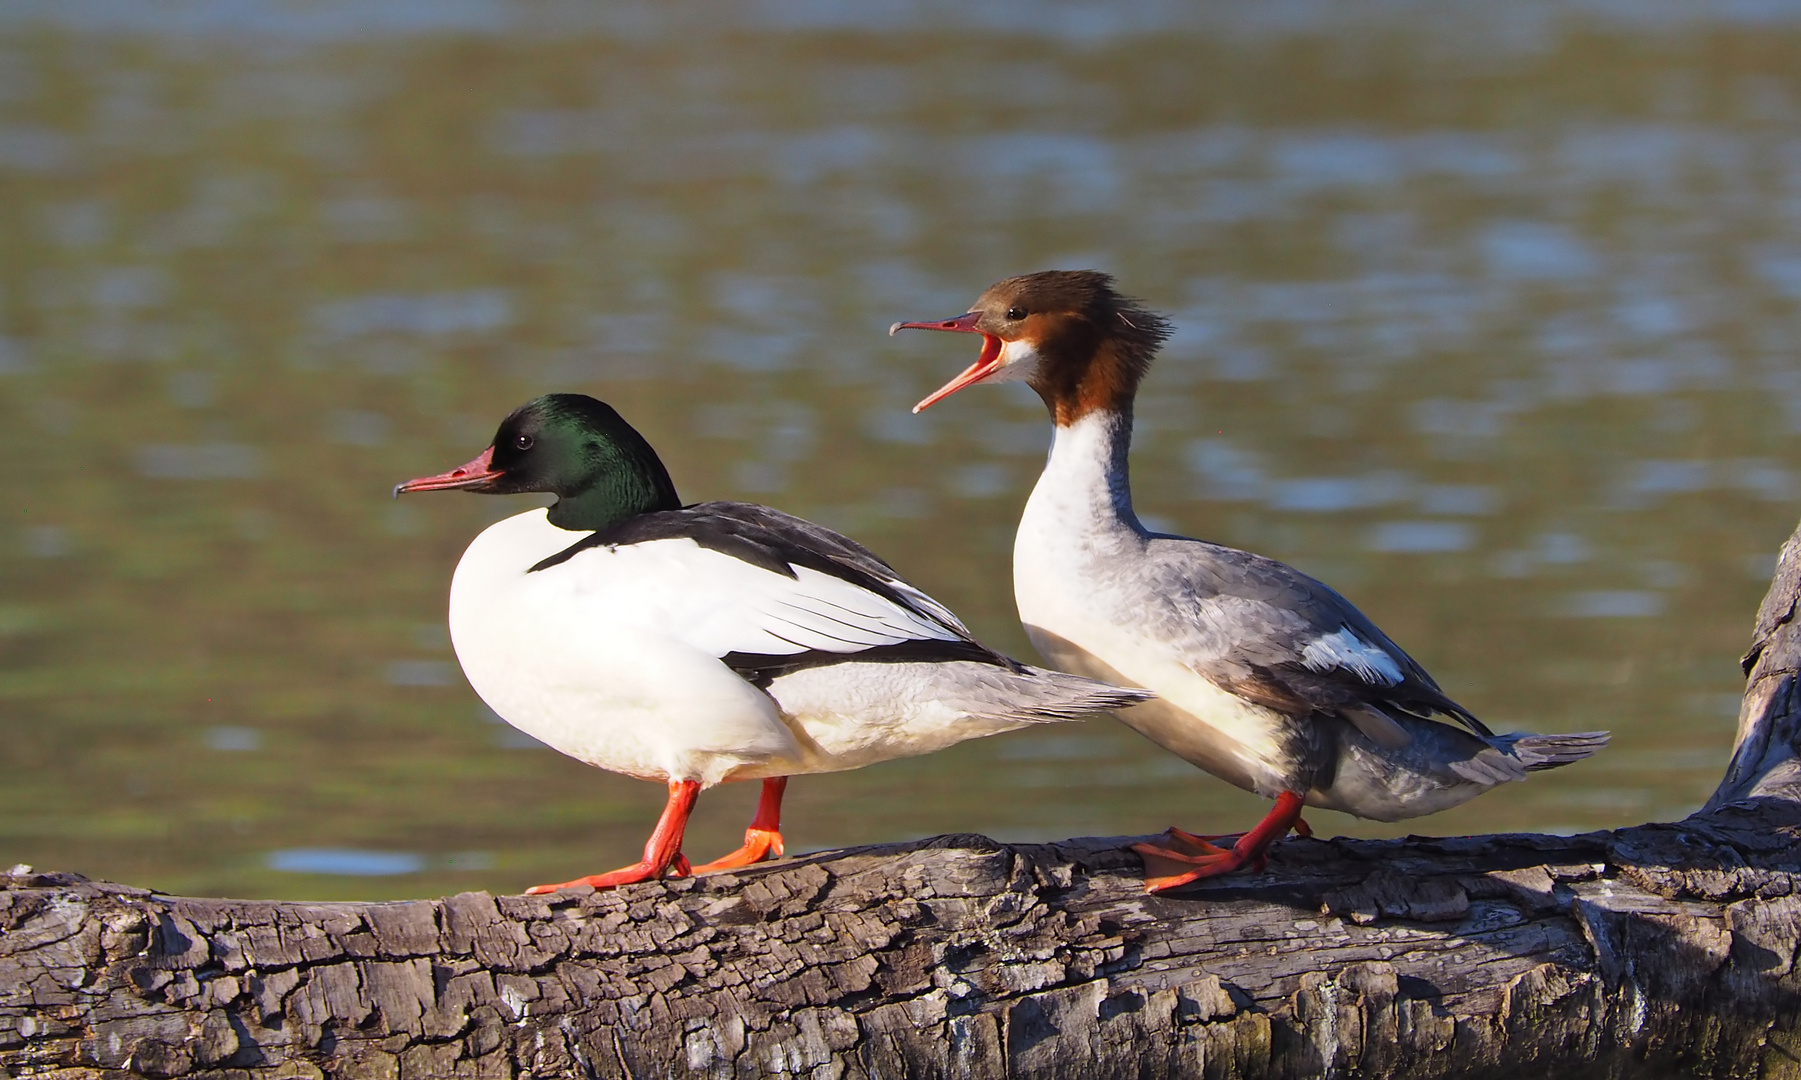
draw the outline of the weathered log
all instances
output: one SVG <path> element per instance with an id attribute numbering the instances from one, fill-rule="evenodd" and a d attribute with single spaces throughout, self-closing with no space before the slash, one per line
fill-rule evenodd
<path id="1" fill-rule="evenodd" d="M 1801 859 L 1794 840 L 1801 825 L 1801 635 L 1792 618 L 1801 595 L 1801 529 L 1785 546 L 1745 664 L 1749 680 L 1731 766 L 1708 806 L 1684 821 L 1569 837 L 1517 835 L 1391 841 L 1291 840 L 1277 846 L 1268 873 L 1223 878 L 1172 896 L 1147 896 L 1125 837 L 1007 846 L 974 835 L 827 852 L 732 873 L 545 898 L 471 894 L 411 903 L 294 903 L 181 898 L 59 874 L 14 873 L 0 890 L 0 1076 L 394 1077 L 529 1076 L 1097 1077 L 1801 1076 Z"/>

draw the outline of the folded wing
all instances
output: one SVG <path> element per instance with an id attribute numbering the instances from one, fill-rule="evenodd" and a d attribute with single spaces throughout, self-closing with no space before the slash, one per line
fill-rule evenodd
<path id="1" fill-rule="evenodd" d="M 1379 744 L 1395 749 L 1410 740 L 1398 720 L 1403 717 L 1442 721 L 1484 737 L 1492 734 L 1479 720 L 1445 695 L 1422 667 L 1333 589 L 1281 563 L 1236 549 L 1173 538 L 1153 540 L 1150 551 L 1166 601 L 1153 631 L 1164 640 L 1178 640 L 1189 665 L 1212 682 L 1246 699 L 1290 715 L 1325 714 L 1343 716 Z M 1207 547 L 1207 559 L 1192 558 L 1193 547 Z"/>

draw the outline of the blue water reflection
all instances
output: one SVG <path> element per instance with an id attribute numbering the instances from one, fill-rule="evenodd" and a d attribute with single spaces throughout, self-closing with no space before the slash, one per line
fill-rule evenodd
<path id="1" fill-rule="evenodd" d="M 266 859 L 267 868 L 284 873 L 317 874 L 355 876 L 392 876 L 418 873 L 425 869 L 427 860 L 422 856 L 414 853 L 325 848 L 302 848 L 271 852 Z"/>

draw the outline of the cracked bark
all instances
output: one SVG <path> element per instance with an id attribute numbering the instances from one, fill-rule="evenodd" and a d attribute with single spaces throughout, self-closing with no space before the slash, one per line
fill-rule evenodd
<path id="1" fill-rule="evenodd" d="M 1276 847 L 1268 873 L 1227 878 L 1172 896 L 1145 896 L 1138 863 L 1117 838 L 1006 846 L 972 835 L 824 853 L 709 877 L 544 897 L 471 895 L 404 903 L 293 903 L 181 898 L 56 873 L 0 878 L 0 1077 L 610 1077 L 803 1075 L 813 1077 L 1504 1077 L 1801 1077 L 1801 857 L 1794 842 L 1801 829 L 1801 636 L 1792 619 L 1801 593 L 1801 529 L 1785 545 L 1755 628 L 1737 742 L 1725 778 L 1705 809 L 1683 821 L 1568 837 L 1515 834 L 1439 840 L 1289 840 Z"/>

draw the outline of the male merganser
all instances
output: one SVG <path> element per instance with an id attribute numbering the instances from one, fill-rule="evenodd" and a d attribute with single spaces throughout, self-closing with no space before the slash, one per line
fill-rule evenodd
<path id="1" fill-rule="evenodd" d="M 559 501 L 492 524 L 471 543 L 456 568 L 450 591 L 449 626 L 457 657 L 477 695 L 514 726 L 577 760 L 626 775 L 668 783 L 668 802 L 638 865 L 528 891 L 542 893 L 577 885 L 614 886 L 662 876 L 742 866 L 782 852 L 780 801 L 789 775 L 851 769 L 1041 722 L 1071 720 L 1148 699 L 1149 693 L 1022 665 L 981 645 L 947 608 L 904 580 L 883 559 L 835 532 L 767 507 L 725 501 L 682 507 L 666 469 L 651 446 L 607 404 L 583 394 L 553 394 L 530 401 L 505 418 L 488 450 L 455 471 L 400 483 L 394 492 L 461 490 L 495 494 L 550 492 Z M 701 788 L 743 779 L 764 779 L 758 811 L 739 851 L 694 868 L 680 852 L 686 820 Z"/>
<path id="2" fill-rule="evenodd" d="M 1091 677 L 1154 690 L 1158 698 L 1120 713 L 1120 719 L 1159 745 L 1226 781 L 1277 801 L 1266 818 L 1227 849 L 1172 828 L 1167 846 L 1139 845 L 1152 892 L 1264 862 L 1268 845 L 1298 827 L 1303 804 L 1388 822 L 1448 809 L 1505 782 L 1589 756 L 1606 744 L 1607 733 L 1498 736 L 1443 693 L 1427 672 L 1334 590 L 1283 563 L 1221 545 L 1148 531 L 1132 510 L 1127 463 L 1135 393 L 1170 325 L 1114 290 L 1112 277 L 1096 271 L 1050 271 L 1005 279 L 986 290 L 967 314 L 939 322 L 897 322 L 889 331 L 911 328 L 977 333 L 984 341 L 978 361 L 918 404 L 915 413 L 973 383 L 1024 381 L 1044 399 L 1056 426 L 1048 463 L 1026 506 L 1013 553 L 1016 600 L 1025 631 L 1050 663 Z"/>

